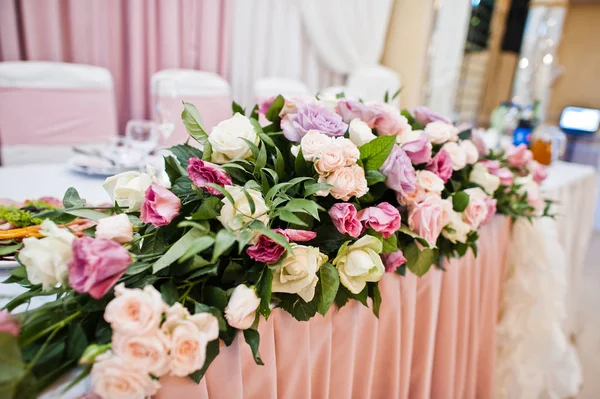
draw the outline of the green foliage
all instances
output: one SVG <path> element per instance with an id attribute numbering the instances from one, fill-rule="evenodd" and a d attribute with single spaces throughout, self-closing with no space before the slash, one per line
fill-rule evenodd
<path id="1" fill-rule="evenodd" d="M 260 336 L 258 332 L 254 329 L 247 329 L 243 331 L 244 339 L 251 349 L 255 363 L 259 365 L 265 365 L 260 357 L 259 350 Z"/>
<path id="2" fill-rule="evenodd" d="M 184 125 L 190 136 L 195 139 L 199 143 L 204 145 L 208 139 L 208 135 L 203 127 L 203 121 L 199 111 L 192 103 L 183 102 L 184 109 L 181 115 Z"/>
<path id="3" fill-rule="evenodd" d="M 469 203 L 470 199 L 469 195 L 463 191 L 462 191 L 455 193 L 452 197 L 452 202 L 454 211 L 459 212 L 463 212 L 467 207 Z"/>
<path id="4" fill-rule="evenodd" d="M 270 106 L 265 116 L 267 120 L 271 121 L 272 122 L 279 118 L 279 115 L 285 103 L 283 96 L 279 95 L 278 95 Z"/>
<path id="5" fill-rule="evenodd" d="M 366 170 L 377 170 L 385 163 L 395 144 L 396 136 L 381 136 L 360 147 L 360 158 L 362 161 Z"/>
<path id="6" fill-rule="evenodd" d="M 0 221 L 5 220 L 3 221 L 9 222 L 18 228 L 26 227 L 40 224 L 42 221 L 42 219 L 36 217 L 34 213 L 29 211 L 21 210 L 15 207 L 7 206 L 0 206 Z"/>
<path id="7" fill-rule="evenodd" d="M 413 242 L 407 247 L 403 249 L 407 261 L 406 266 L 412 273 L 420 277 L 424 275 L 437 260 L 439 256 L 437 248 L 424 248 L 420 251 L 417 244 Z"/>
<path id="8" fill-rule="evenodd" d="M 317 306 L 317 311 L 324 316 L 326 315 L 336 296 L 340 284 L 339 275 L 336 268 L 331 263 L 327 262 L 319 269 L 319 292 Z"/>

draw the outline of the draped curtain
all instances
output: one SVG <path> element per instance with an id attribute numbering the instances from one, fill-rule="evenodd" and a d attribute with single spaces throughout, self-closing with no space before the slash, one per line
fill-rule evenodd
<path id="1" fill-rule="evenodd" d="M 190 68 L 219 73 L 225 78 L 229 77 L 230 23 L 232 0 L 0 0 L 0 61 L 30 60 L 41 61 L 56 61 L 91 64 L 107 68 L 111 71 L 114 79 L 119 121 L 121 129 L 129 118 L 150 118 L 152 105 L 149 96 L 150 76 L 156 71 L 167 68 Z"/>

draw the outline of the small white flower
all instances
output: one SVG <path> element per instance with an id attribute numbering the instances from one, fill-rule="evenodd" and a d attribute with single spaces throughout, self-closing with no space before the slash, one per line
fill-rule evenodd
<path id="1" fill-rule="evenodd" d="M 256 311 L 260 303 L 260 298 L 258 298 L 254 289 L 250 288 L 243 284 L 236 286 L 225 309 L 225 317 L 229 325 L 235 328 L 242 330 L 250 328 L 254 322 L 256 315 Z"/>
<path id="2" fill-rule="evenodd" d="M 249 118 L 237 113 L 231 118 L 223 121 L 213 128 L 208 140 L 212 148 L 212 162 L 219 164 L 223 164 L 228 162 L 233 159 L 246 159 L 250 157 L 252 153 L 247 143 L 241 139 L 245 139 L 257 145 L 259 144 L 259 138 Z"/>

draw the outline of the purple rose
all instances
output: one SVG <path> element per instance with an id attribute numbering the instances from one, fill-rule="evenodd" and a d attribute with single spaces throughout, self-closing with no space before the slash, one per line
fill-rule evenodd
<path id="1" fill-rule="evenodd" d="M 357 216 L 357 211 L 354 205 L 347 203 L 335 203 L 329 211 L 329 214 L 334 225 L 341 234 L 347 234 L 352 237 L 357 238 L 361 234 L 363 227 Z"/>
<path id="2" fill-rule="evenodd" d="M 442 149 L 426 164 L 426 169 L 434 173 L 439 177 L 446 183 L 451 177 L 453 172 L 452 165 L 452 161 L 450 155 L 446 151 Z"/>
<path id="3" fill-rule="evenodd" d="M 450 121 L 426 107 L 418 107 L 413 109 L 413 113 L 415 120 L 424 126 L 432 122 L 437 121 L 441 121 L 446 123 L 450 123 Z"/>
<path id="4" fill-rule="evenodd" d="M 393 106 L 389 104 L 377 103 L 370 106 L 355 100 L 340 100 L 336 106 L 337 111 L 342 117 L 345 122 L 349 122 L 354 119 L 357 118 L 368 124 L 369 127 L 377 130 L 377 135 L 399 135 L 411 129 L 407 119 Z"/>
<path id="5" fill-rule="evenodd" d="M 84 236 L 73 241 L 73 259 L 68 263 L 69 277 L 69 283 L 74 290 L 79 293 L 87 293 L 95 299 L 100 299 L 109 291 L 123 274 L 131 262 L 131 257 L 128 251 L 121 245 L 111 240 L 105 239 L 94 239 L 90 237 Z"/>
<path id="6" fill-rule="evenodd" d="M 397 251 L 392 253 L 385 253 L 381 255 L 382 260 L 384 264 L 386 272 L 390 273 L 396 271 L 397 267 L 398 268 L 407 262 L 407 260 L 404 256 L 402 250 Z"/>
<path id="7" fill-rule="evenodd" d="M 256 244 L 247 248 L 246 253 L 254 260 L 261 263 L 272 264 L 276 263 L 281 257 L 285 251 L 285 248 L 264 235 L 260 235 Z M 288 229 L 275 229 L 274 231 L 284 236 L 286 240 L 295 242 L 310 241 L 316 237 L 316 233 L 311 231 Z"/>
<path id="8" fill-rule="evenodd" d="M 415 191 L 417 182 L 416 179 L 416 173 L 411 161 L 405 152 L 398 146 L 394 146 L 394 148 L 380 169 L 380 170 L 387 178 L 385 183 L 390 188 L 396 191 L 403 197 L 413 193 Z"/>
<path id="9" fill-rule="evenodd" d="M 399 230 L 401 226 L 401 215 L 397 209 L 387 202 L 382 202 L 376 206 L 363 209 L 358 214 L 358 219 L 366 226 L 370 227 L 375 231 L 382 234 L 383 238 L 390 238 L 395 232 Z"/>
<path id="10" fill-rule="evenodd" d="M 140 219 L 145 223 L 149 223 L 157 227 L 168 225 L 179 213 L 181 206 L 181 201 L 176 195 L 162 186 L 156 183 L 152 183 L 145 193 L 145 200 L 141 208 Z"/>
<path id="11" fill-rule="evenodd" d="M 344 99 L 340 99 L 336 107 L 336 111 L 342 116 L 344 122 L 348 123 L 357 118 L 368 124 L 370 128 L 374 128 L 375 122 L 381 111 L 368 106 L 361 102 L 356 100 Z"/>
<path id="12" fill-rule="evenodd" d="M 192 181 L 198 188 L 202 188 L 208 191 L 211 195 L 222 196 L 220 192 L 214 188 L 206 185 L 208 183 L 214 183 L 221 186 L 232 185 L 232 180 L 228 173 L 215 164 L 209 162 L 203 161 L 196 157 L 188 159 L 188 165 L 187 169 L 189 176 Z"/>
<path id="13" fill-rule="evenodd" d="M 430 161 L 432 156 L 432 145 L 425 134 L 421 134 L 417 140 L 411 141 L 404 144 L 400 147 L 404 150 L 407 155 L 411 160 L 413 164 L 417 164 L 426 163 Z"/>
<path id="14" fill-rule="evenodd" d="M 344 135 L 349 125 L 343 121 L 341 116 L 333 111 L 318 104 L 301 104 L 297 106 L 297 112 L 293 114 L 289 114 L 284 117 L 281 122 L 281 126 L 284 136 L 289 140 L 293 142 L 300 142 L 303 136 L 310 130 L 316 130 L 328 136 L 336 137 Z"/>

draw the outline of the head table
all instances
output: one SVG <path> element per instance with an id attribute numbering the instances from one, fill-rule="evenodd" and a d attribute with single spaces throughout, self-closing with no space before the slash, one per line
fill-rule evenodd
<path id="1" fill-rule="evenodd" d="M 511 220 L 497 215 L 482 231 L 477 259 L 470 253 L 462 259 L 443 263 L 446 272 L 434 266 L 422 279 L 410 273 L 403 277 L 396 274 L 386 274 L 379 284 L 383 299 L 378 320 L 370 310 L 353 300 L 340 310 L 333 309 L 324 317 L 319 315 L 308 322 L 298 322 L 285 312 L 275 309 L 268 320 L 261 320 L 259 328 L 261 338 L 260 353 L 265 365 L 256 366 L 248 346 L 238 337 L 230 347 L 224 347 L 199 385 L 185 379 L 171 377 L 163 382 L 158 398 L 349 398 L 490 398 L 495 396 L 496 332 L 511 231 Z M 61 196 L 68 187 L 73 186 L 92 204 L 109 201 L 101 186 L 103 179 L 86 177 L 68 172 L 66 166 L 53 164 L 0 168 L 0 197 L 18 200 L 43 196 Z M 573 173 L 565 173 L 562 164 L 553 167 L 561 169 L 559 175 L 571 184 Z M 561 184 L 553 180 L 553 191 L 562 188 Z M 588 171 L 581 176 L 595 179 L 595 174 Z M 591 188 L 594 196 L 596 187 L 594 182 Z"/>

